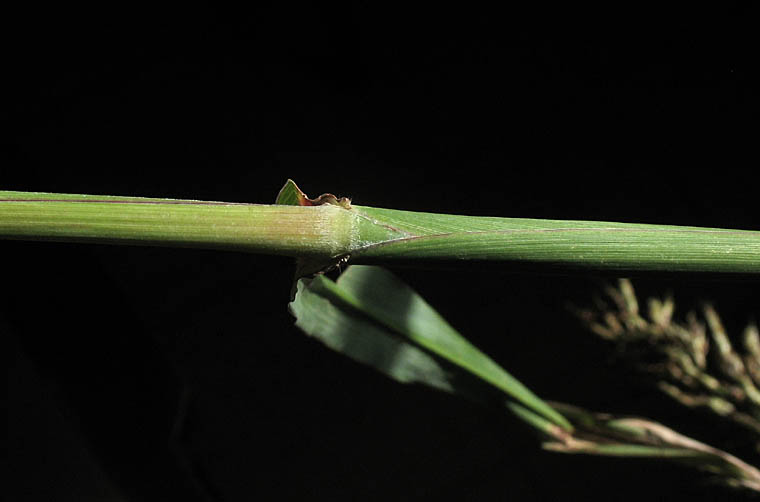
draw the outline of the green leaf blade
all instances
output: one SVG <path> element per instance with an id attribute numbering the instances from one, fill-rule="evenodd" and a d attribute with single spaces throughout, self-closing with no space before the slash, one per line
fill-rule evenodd
<path id="1" fill-rule="evenodd" d="M 387 330 L 386 336 L 401 336 L 410 343 L 488 383 L 523 405 L 563 428 L 572 431 L 570 423 L 516 379 L 464 338 L 452 327 L 418 294 L 388 271 L 379 267 L 363 266 L 351 266 L 343 273 L 336 283 L 322 276 L 315 278 L 311 285 L 311 290 L 338 305 L 344 305 L 348 310 L 368 317 Z M 295 304 L 300 300 L 297 294 Z M 327 328 L 323 325 L 316 330 Z"/>
<path id="2" fill-rule="evenodd" d="M 526 387 L 461 335 L 434 309 L 418 294 L 389 271 L 379 267 L 354 266 L 338 279 L 338 285 L 357 299 L 362 309 L 371 316 L 397 332 L 402 334 L 421 346 L 482 379 L 523 404 L 565 428 L 573 429 L 567 421 Z"/>

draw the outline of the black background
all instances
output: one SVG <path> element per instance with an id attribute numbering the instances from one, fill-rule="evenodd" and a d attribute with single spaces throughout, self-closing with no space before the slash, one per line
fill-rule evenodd
<path id="1" fill-rule="evenodd" d="M 16 89 L 11 94 L 13 161 L 2 168 L 2 189 L 182 198 L 269 203 L 288 177 L 312 196 L 329 191 L 363 205 L 461 214 L 624 221 L 758 229 L 756 192 L 751 182 L 758 159 L 748 124 L 759 97 L 751 80 L 751 31 L 742 9 L 683 13 L 579 10 L 536 12 L 466 8 L 396 9 L 385 6 L 317 7 L 285 4 L 252 12 L 192 7 L 139 10 L 72 8 L 27 13 L 13 47 Z M 9 455 L 15 500 L 204 499 L 235 501 L 270 494 L 291 498 L 430 500 L 441 497 L 534 500 L 614 496 L 615 500 L 683 496 L 696 500 L 726 497 L 725 490 L 703 484 L 702 474 L 656 462 L 572 457 L 541 452 L 534 437 L 516 421 L 450 396 L 394 383 L 328 351 L 296 330 L 286 308 L 293 268 L 289 259 L 211 251 L 6 242 L 2 243 L 7 299 L 3 301 L 2 329 L 10 334 Z M 749 455 L 726 428 L 708 417 L 697 420 L 618 367 L 565 309 L 566 301 L 587 305 L 599 285 L 596 278 L 406 269 L 397 271 L 457 327 L 541 396 L 606 411 L 647 415 L 700 439 Z M 712 299 L 734 333 L 757 311 L 757 281 L 724 282 L 696 276 L 640 279 L 642 294 L 676 293 L 680 313 Z M 185 411 L 180 435 L 185 464 L 167 446 L 179 407 Z"/>

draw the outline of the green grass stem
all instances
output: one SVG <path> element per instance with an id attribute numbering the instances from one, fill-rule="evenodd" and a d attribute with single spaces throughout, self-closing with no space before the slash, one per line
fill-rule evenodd
<path id="1" fill-rule="evenodd" d="M 230 249 L 259 253 L 318 258 L 328 264 L 348 256 L 353 263 L 424 262 L 468 263 L 474 261 L 593 271 L 629 272 L 650 271 L 760 274 L 760 231 L 642 224 L 465 216 L 414 212 L 353 205 L 349 208 L 333 204 L 309 206 L 270 205 L 147 198 L 0 191 L 0 238 L 13 239 L 88 242 Z"/>

